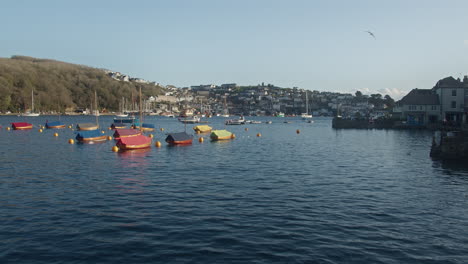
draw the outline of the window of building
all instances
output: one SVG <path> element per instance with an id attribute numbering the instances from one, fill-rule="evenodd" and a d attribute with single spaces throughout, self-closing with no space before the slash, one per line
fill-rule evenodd
<path id="1" fill-rule="evenodd" d="M 437 110 L 437 106 L 436 105 L 432 105 L 431 108 L 431 110 Z"/>
<path id="2" fill-rule="evenodd" d="M 452 96 L 457 96 L 457 90 L 453 89 L 455 90 L 452 90 Z"/>
<path id="3" fill-rule="evenodd" d="M 456 101 L 452 101 L 451 104 L 451 108 L 456 108 Z"/>
<path id="4" fill-rule="evenodd" d="M 420 106 L 420 110 L 423 110 L 423 106 Z"/>

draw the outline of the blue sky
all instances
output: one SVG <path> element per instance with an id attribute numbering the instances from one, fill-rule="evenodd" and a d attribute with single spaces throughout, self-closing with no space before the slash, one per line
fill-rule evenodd
<path id="1" fill-rule="evenodd" d="M 379 1 L 247 0 L 225 1 L 221 0 L 109 1 L 25 1 L 18 0 L 2 2 L 0 57 L 19 55 L 47 58 L 113 70 L 149 80 L 180 87 L 201 84 L 237 83 L 243 85 L 265 82 L 284 87 L 298 87 L 311 90 L 373 93 L 378 92 L 399 98 L 413 88 L 431 88 L 437 80 L 449 76 L 459 77 L 468 73 L 468 1 Z M 374 32 L 376 39 L 367 34 L 366 29 Z"/>

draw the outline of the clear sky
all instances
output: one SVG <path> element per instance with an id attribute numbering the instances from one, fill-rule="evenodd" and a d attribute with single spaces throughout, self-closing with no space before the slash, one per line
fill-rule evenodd
<path id="1" fill-rule="evenodd" d="M 377 92 L 388 94 L 397 99 L 413 88 L 432 88 L 437 80 L 449 76 L 459 77 L 468 73 L 468 1 L 400 0 L 383 1 L 361 0 L 346 1 L 324 0 L 208 0 L 124 1 L 116 0 L 44 1 L 2 0 L 0 22 L 2 30 L 0 42 L 0 57 L 19 55 L 53 59 L 117 71 L 166 85 L 171 84 L 179 87 L 202 84 L 237 83 L 241 85 L 270 83 L 283 87 L 298 87 L 312 90 L 350 92 L 360 90 L 366 94 Z M 364 31 L 368 30 L 375 34 L 375 39 Z"/>

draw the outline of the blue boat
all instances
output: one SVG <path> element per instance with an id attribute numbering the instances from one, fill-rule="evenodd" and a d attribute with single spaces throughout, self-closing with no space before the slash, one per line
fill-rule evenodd
<path id="1" fill-rule="evenodd" d="M 52 122 L 46 122 L 45 126 L 46 126 L 47 129 L 61 128 L 65 128 L 65 124 L 63 122 L 59 121 L 56 121 Z"/>
<path id="2" fill-rule="evenodd" d="M 114 123 L 122 123 L 131 124 L 135 122 L 139 122 L 139 119 L 134 117 L 135 116 L 131 116 L 131 117 L 118 118 L 114 118 Z"/>
<path id="3" fill-rule="evenodd" d="M 104 135 L 98 130 L 89 130 L 85 131 L 81 131 L 77 133 L 76 140 L 80 142 L 102 141 L 106 140 L 106 135 Z"/>

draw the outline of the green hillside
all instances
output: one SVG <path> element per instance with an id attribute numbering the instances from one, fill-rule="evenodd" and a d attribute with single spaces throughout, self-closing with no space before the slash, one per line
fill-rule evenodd
<path id="1" fill-rule="evenodd" d="M 117 112 L 122 96 L 130 100 L 133 94 L 136 101 L 140 86 L 142 89 L 143 97 L 161 94 L 162 88 L 153 84 L 145 84 L 115 80 L 107 75 L 103 70 L 90 67 L 51 60 L 20 56 L 14 56 L 10 58 L 0 58 L 0 111 L 23 112 L 31 107 L 31 91 L 34 90 L 34 107 L 36 111 L 58 111 L 63 112 L 67 109 L 82 108 L 90 107 L 93 101 L 95 89 L 96 90 L 100 109 L 106 109 Z"/>

